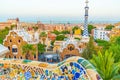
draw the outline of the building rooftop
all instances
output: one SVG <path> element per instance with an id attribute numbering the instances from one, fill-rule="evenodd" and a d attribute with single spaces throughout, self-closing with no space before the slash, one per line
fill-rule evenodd
<path id="1" fill-rule="evenodd" d="M 25 41 L 30 44 L 35 44 L 39 43 L 39 34 L 36 32 L 33 34 L 28 33 L 26 30 L 22 29 L 18 29 L 16 30 L 12 30 L 9 32 L 16 32 L 17 35 L 22 37 L 24 41 Z M 8 33 L 8 35 L 9 35 L 9 34 Z"/>

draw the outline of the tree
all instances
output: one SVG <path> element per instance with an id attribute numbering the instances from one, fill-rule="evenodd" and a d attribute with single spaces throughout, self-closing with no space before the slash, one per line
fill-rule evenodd
<path id="1" fill-rule="evenodd" d="M 90 39 L 88 43 L 86 48 L 84 50 L 82 54 L 82 58 L 83 56 L 84 58 L 89 60 L 90 59 L 91 59 L 93 54 L 97 54 L 96 47 L 94 45 L 94 41 L 93 37 L 90 37 Z"/>
<path id="2" fill-rule="evenodd" d="M 7 27 L 4 28 L 6 29 L 0 30 L 0 44 L 2 44 L 4 39 L 5 39 L 6 36 L 9 32 L 9 28 Z"/>
<path id="3" fill-rule="evenodd" d="M 76 30 L 80 28 L 78 26 L 74 26 L 72 29 L 73 33 L 75 33 L 75 29 Z"/>
<path id="4" fill-rule="evenodd" d="M 4 39 L 0 38 L 0 44 L 3 44 L 3 40 Z"/>
<path id="5" fill-rule="evenodd" d="M 60 33 L 63 34 L 70 34 L 70 31 L 64 30 Z"/>
<path id="6" fill-rule="evenodd" d="M 51 33 L 55 33 L 53 34 L 58 35 L 62 33 L 56 30 L 55 30 Z"/>
<path id="7" fill-rule="evenodd" d="M 90 35 L 91 33 L 92 29 L 97 28 L 94 26 L 89 24 L 88 27 L 88 31 Z"/>
<path id="8" fill-rule="evenodd" d="M 76 37 L 73 39 L 80 40 L 80 38 Z"/>
<path id="9" fill-rule="evenodd" d="M 101 52 L 98 52 L 98 55 L 93 55 L 93 58 L 90 60 L 92 64 L 96 67 L 97 71 L 101 76 L 103 79 L 104 80 L 119 80 L 120 78 L 120 74 L 118 74 L 119 67 L 120 67 L 119 63 L 115 63 L 114 60 L 114 58 L 113 53 L 108 53 L 108 51 L 106 51 L 106 52 L 102 54 Z"/>
<path id="10" fill-rule="evenodd" d="M 105 29 L 108 30 L 110 30 L 116 26 L 109 24 L 111 25 L 107 25 Z"/>
<path id="11" fill-rule="evenodd" d="M 43 44 L 45 44 L 45 41 L 47 36 L 46 32 L 42 32 L 40 35 L 41 39 L 42 37 Z"/>
<path id="12" fill-rule="evenodd" d="M 54 44 L 55 40 L 53 40 L 52 42 L 51 40 L 51 45 L 54 46 Z"/>
<path id="13" fill-rule="evenodd" d="M 17 26 L 15 25 L 11 25 L 10 28 L 11 30 Z"/>
<path id="14" fill-rule="evenodd" d="M 38 29 L 38 27 L 36 26 L 31 27 L 35 30 L 33 31 L 37 31 Z"/>
<path id="15" fill-rule="evenodd" d="M 26 59 L 31 59 L 30 54 L 31 52 L 33 56 L 34 54 L 35 56 L 36 48 L 33 48 L 35 47 L 31 44 L 26 44 L 22 46 L 22 53 L 25 54 Z"/>
<path id="16" fill-rule="evenodd" d="M 62 41 L 66 38 L 65 35 L 59 35 L 55 38 L 57 39 L 55 40 Z"/>
<path id="17" fill-rule="evenodd" d="M 104 51 L 108 49 L 109 49 L 110 45 L 111 45 L 110 42 L 104 40 L 98 39 L 94 41 L 98 44 L 97 45 L 102 47 Z"/>
<path id="18" fill-rule="evenodd" d="M 47 36 L 46 32 L 41 32 L 40 37 L 47 37 Z"/>
<path id="19" fill-rule="evenodd" d="M 115 37 L 113 42 L 111 42 L 111 45 L 109 49 L 108 50 L 109 52 L 113 52 L 114 53 L 115 61 L 116 62 L 120 62 L 120 37 L 116 37 L 116 39 Z"/>
<path id="20" fill-rule="evenodd" d="M 38 52 L 42 54 L 44 51 L 45 53 L 45 49 L 46 45 L 39 43 L 38 46 Z"/>

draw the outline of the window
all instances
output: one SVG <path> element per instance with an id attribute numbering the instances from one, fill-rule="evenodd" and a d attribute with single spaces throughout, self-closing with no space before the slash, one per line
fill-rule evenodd
<path id="1" fill-rule="evenodd" d="M 13 57 L 16 59 L 16 56 Z"/>
<path id="2" fill-rule="evenodd" d="M 22 59 L 22 56 L 19 58 Z"/>
<path id="3" fill-rule="evenodd" d="M 73 46 L 69 46 L 71 47 L 67 47 L 69 48 L 67 49 L 71 51 L 75 49 L 74 48 Z"/>
<path id="4" fill-rule="evenodd" d="M 34 58 L 36 58 L 36 55 L 34 55 Z"/>
<path id="5" fill-rule="evenodd" d="M 17 48 L 12 48 L 12 52 L 17 52 Z"/>
<path id="6" fill-rule="evenodd" d="M 20 40 L 17 41 L 20 43 Z"/>
<path id="7" fill-rule="evenodd" d="M 12 52 L 14 55 L 18 54 L 18 49 L 17 45 L 12 45 Z"/>
<path id="8" fill-rule="evenodd" d="M 11 38 L 10 41 L 11 42 L 12 42 Z"/>
<path id="9" fill-rule="evenodd" d="M 8 46 L 9 51 L 10 50 L 10 46 Z"/>

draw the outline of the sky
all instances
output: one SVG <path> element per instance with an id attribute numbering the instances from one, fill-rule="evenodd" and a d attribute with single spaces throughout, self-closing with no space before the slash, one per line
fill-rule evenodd
<path id="1" fill-rule="evenodd" d="M 85 0 L 0 0 L 0 17 L 5 17 L 16 16 L 20 17 L 18 16 L 45 16 L 49 17 L 54 16 L 73 17 L 83 17 L 84 15 Z M 119 21 L 120 17 L 120 0 L 89 0 L 89 8 L 90 6 L 89 12 L 89 16 L 92 18 L 110 19 L 118 19 Z"/>

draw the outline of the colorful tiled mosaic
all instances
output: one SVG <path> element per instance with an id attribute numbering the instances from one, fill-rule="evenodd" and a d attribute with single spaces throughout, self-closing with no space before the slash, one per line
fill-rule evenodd
<path id="1" fill-rule="evenodd" d="M 35 61 L 25 60 L 21 60 L 5 59 L 0 59 L 0 80 L 102 80 L 98 73 L 96 71 L 94 67 L 86 60 L 82 58 L 78 57 L 72 57 L 64 61 L 57 64 L 52 64 Z"/>

